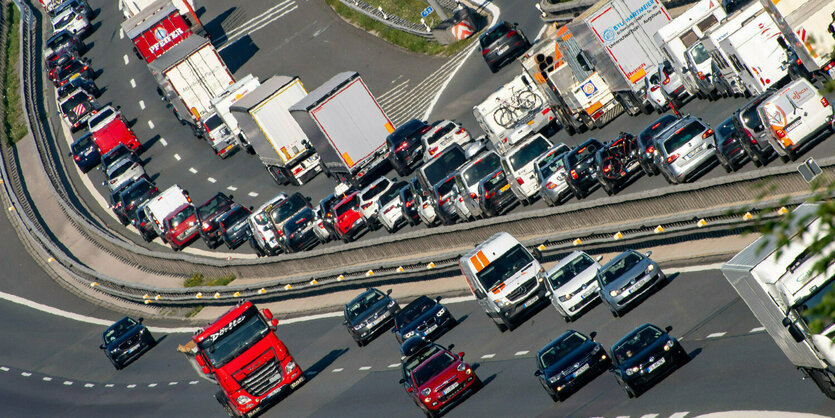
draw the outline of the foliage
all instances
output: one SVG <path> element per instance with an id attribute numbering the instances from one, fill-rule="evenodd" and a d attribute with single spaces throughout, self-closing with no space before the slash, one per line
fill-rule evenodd
<path id="1" fill-rule="evenodd" d="M 428 5 L 425 0 L 362 0 L 375 8 L 381 7 L 384 13 L 395 15 L 405 20 L 415 23 L 420 23 L 421 13 Z M 431 27 L 438 23 L 440 20 L 436 12 L 434 12 L 425 18 L 425 22 Z"/>
<path id="2" fill-rule="evenodd" d="M 203 274 L 199 273 L 193 273 L 190 278 L 185 279 L 184 283 L 184 287 L 218 286 L 224 286 L 235 280 L 235 276 L 231 274 L 217 278 L 211 279 L 206 278 Z"/>
<path id="3" fill-rule="evenodd" d="M 200 305 L 196 306 L 191 310 L 184 315 L 188 318 L 195 316 L 200 312 L 201 312 L 204 306 L 203 305 Z"/>
<path id="4" fill-rule="evenodd" d="M 19 12 L 11 1 L 7 5 L 7 22 L 12 23 L 7 25 L 7 42 L 5 54 L 6 65 L 3 77 L 3 105 L 6 112 L 3 116 L 2 127 L 10 143 L 15 143 L 24 137 L 29 132 L 23 116 L 22 108 L 23 104 L 20 93 L 21 87 L 17 63 L 20 55 L 20 41 L 19 37 L 20 27 L 20 19 Z"/>

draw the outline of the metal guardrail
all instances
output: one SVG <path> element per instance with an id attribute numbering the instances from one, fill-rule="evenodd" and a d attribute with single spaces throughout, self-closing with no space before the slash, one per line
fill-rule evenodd
<path id="1" fill-rule="evenodd" d="M 418 36 L 429 39 L 433 38 L 432 32 L 421 25 L 403 19 L 392 14 L 388 14 L 376 8 L 361 0 L 338 0 L 344 5 L 377 21 L 395 29 Z"/>

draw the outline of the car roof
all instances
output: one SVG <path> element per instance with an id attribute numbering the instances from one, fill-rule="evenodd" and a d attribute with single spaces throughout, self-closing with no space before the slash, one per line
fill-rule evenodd
<path id="1" fill-rule="evenodd" d="M 374 293 L 383 294 L 385 297 L 385 293 L 375 288 L 371 287 L 370 287 L 358 295 L 345 305 L 345 310 L 350 305 L 359 300 L 365 295 L 369 293 Z"/>
<path id="2" fill-rule="evenodd" d="M 539 357 L 545 352 L 549 349 L 569 336 L 576 333 L 582 335 L 588 339 L 590 338 L 583 333 L 572 329 L 567 329 L 566 331 L 552 340 L 537 352 L 537 357 Z"/>
<path id="3" fill-rule="evenodd" d="M 636 254 L 644 258 L 648 258 L 643 254 L 639 252 L 632 249 L 628 249 L 614 257 L 608 262 L 602 266 L 601 270 L 605 270 L 619 260 L 630 254 Z"/>

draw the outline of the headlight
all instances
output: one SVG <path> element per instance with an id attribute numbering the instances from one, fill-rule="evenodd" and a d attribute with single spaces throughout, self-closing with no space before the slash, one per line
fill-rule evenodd
<path id="1" fill-rule="evenodd" d="M 663 347 L 664 351 L 668 351 L 673 348 L 673 347 L 675 344 L 673 340 L 669 340 Z"/>
<path id="2" fill-rule="evenodd" d="M 236 400 L 239 405 L 244 405 L 250 402 L 251 402 L 251 400 L 248 396 L 244 395 L 240 395 Z"/>
<path id="3" fill-rule="evenodd" d="M 424 396 L 429 396 L 431 392 L 431 390 L 430 388 L 426 388 L 422 390 L 421 393 Z"/>
<path id="4" fill-rule="evenodd" d="M 366 326 L 364 322 L 359 324 L 358 324 L 354 326 L 354 330 L 358 331 Z"/>
<path id="5" fill-rule="evenodd" d="M 652 272 L 650 271 L 654 270 L 654 265 L 650 264 L 647 268 L 646 271 L 648 272 Z"/>
<path id="6" fill-rule="evenodd" d="M 505 298 L 499 298 L 494 302 L 500 307 L 506 307 L 510 305 L 511 304 L 509 300 Z"/>
<path id="7" fill-rule="evenodd" d="M 637 367 L 634 367 L 627 369 L 625 373 L 626 373 L 627 376 L 630 376 L 640 371 L 640 368 L 636 366 Z"/>
<path id="8" fill-rule="evenodd" d="M 611 297 L 617 297 L 620 292 L 620 290 L 616 289 L 617 290 L 613 290 L 609 293 Z"/>
<path id="9" fill-rule="evenodd" d="M 404 339 L 407 339 L 413 337 L 415 335 L 415 331 L 410 331 L 404 335 L 403 336 Z"/>
<path id="10" fill-rule="evenodd" d="M 292 360 L 288 362 L 288 363 L 285 367 L 285 373 L 289 374 L 290 373 L 296 368 L 296 363 Z"/>
<path id="11" fill-rule="evenodd" d="M 436 314 L 437 317 L 439 317 L 443 316 L 446 312 L 445 308 L 441 308 Z"/>
<path id="12" fill-rule="evenodd" d="M 467 367 L 466 366 L 464 363 L 460 363 L 457 367 L 458 372 L 459 371 L 463 371 L 466 370 Z"/>
<path id="13" fill-rule="evenodd" d="M 205 231 L 206 230 L 210 229 L 210 226 L 208 222 L 204 222 L 202 223 L 202 227 Z"/>

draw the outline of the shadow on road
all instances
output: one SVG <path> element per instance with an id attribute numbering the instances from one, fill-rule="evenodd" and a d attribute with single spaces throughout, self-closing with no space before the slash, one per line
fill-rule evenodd
<path id="1" fill-rule="evenodd" d="M 226 48 L 219 52 L 221 56 L 230 72 L 234 73 L 248 61 L 259 49 L 253 42 L 250 36 L 246 35 L 234 41 L 234 47 Z"/>
<path id="2" fill-rule="evenodd" d="M 349 348 L 345 348 L 337 349 L 332 350 L 327 354 L 320 359 L 305 370 L 305 377 L 310 380 L 327 368 L 338 358 L 347 352 Z"/>

